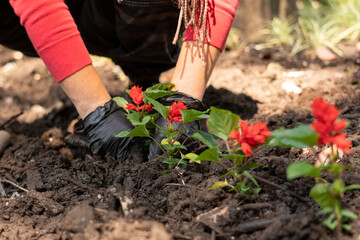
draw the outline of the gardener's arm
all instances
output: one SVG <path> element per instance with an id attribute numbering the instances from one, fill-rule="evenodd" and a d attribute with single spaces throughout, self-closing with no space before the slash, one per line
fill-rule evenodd
<path id="1" fill-rule="evenodd" d="M 111 99 L 109 94 L 100 78 L 96 72 L 95 68 L 90 64 L 71 75 L 60 82 L 60 85 L 75 106 L 81 118 L 85 118 L 88 114 L 95 110 L 97 106 L 102 106 Z"/>
<path id="2" fill-rule="evenodd" d="M 207 21 L 206 27 L 209 38 L 205 38 L 204 48 L 201 47 L 201 43 L 196 43 L 195 39 L 199 39 L 198 32 L 193 27 L 189 27 L 186 31 L 181 51 L 173 77 L 171 82 L 176 85 L 176 89 L 180 91 L 188 94 L 201 100 L 205 91 L 206 86 L 215 65 L 220 54 L 223 49 L 235 15 L 239 0 L 216 0 L 208 2 Z M 204 53 L 204 62 L 202 62 L 201 53 Z"/>
<path id="3" fill-rule="evenodd" d="M 76 132 L 83 134 L 86 138 L 86 144 L 94 154 L 99 154 L 105 157 L 111 156 L 121 161 L 127 158 L 128 148 L 134 139 L 130 138 L 117 138 L 113 135 L 123 131 L 130 131 L 134 128 L 124 115 L 123 111 L 117 105 L 111 98 L 91 63 L 92 61 L 73 19 L 64 0 L 38 0 L 34 1 L 24 0 L 9 0 L 15 12 L 20 18 L 20 22 L 25 28 L 37 52 L 44 62 L 51 73 L 64 90 L 76 107 L 78 112 L 84 121 L 82 125 L 77 125 Z"/>
<path id="4" fill-rule="evenodd" d="M 207 84 L 213 69 L 221 52 L 218 48 L 205 43 L 204 50 L 204 62 L 202 62 L 199 45 L 194 41 L 187 41 L 183 43 L 180 54 L 171 82 L 175 84 L 176 90 L 190 95 L 201 100 L 202 100 Z"/>

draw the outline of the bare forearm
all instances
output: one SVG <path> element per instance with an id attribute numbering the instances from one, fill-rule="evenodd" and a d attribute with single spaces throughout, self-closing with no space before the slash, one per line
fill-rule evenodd
<path id="1" fill-rule="evenodd" d="M 92 65 L 88 65 L 61 81 L 60 85 L 75 106 L 81 118 L 85 118 L 88 114 L 95 110 L 99 106 L 103 106 L 106 102 L 110 100 L 111 98 L 103 83 L 97 73 L 95 69 Z"/>
<path id="2" fill-rule="evenodd" d="M 175 84 L 175 89 L 181 92 L 186 93 L 201 100 L 202 100 L 208 81 L 215 65 L 220 54 L 220 50 L 210 45 L 205 44 L 204 49 L 204 63 L 202 63 L 200 51 L 199 46 L 195 41 L 185 41 L 182 46 L 179 58 L 172 78 L 171 82 Z"/>

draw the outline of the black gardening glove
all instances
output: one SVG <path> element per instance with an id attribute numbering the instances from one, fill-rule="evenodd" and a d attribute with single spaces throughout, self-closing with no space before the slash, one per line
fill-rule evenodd
<path id="1" fill-rule="evenodd" d="M 160 103 L 166 106 L 171 106 L 174 102 L 178 102 L 180 99 L 189 109 L 193 109 L 199 111 L 206 111 L 207 107 L 200 100 L 183 93 L 179 92 L 159 99 Z M 204 121 L 193 121 L 184 125 L 183 130 L 184 131 L 181 135 L 179 139 L 181 143 L 188 137 L 198 130 L 203 130 L 205 127 Z M 157 144 L 153 140 L 149 147 L 149 153 L 148 157 L 150 161 L 163 153 Z M 154 137 L 157 142 L 161 143 L 162 139 L 166 138 L 166 135 L 160 131 L 157 126 Z M 156 121 L 156 125 L 164 129 L 166 129 L 165 119 L 159 115 Z M 176 128 L 182 123 L 180 122 L 173 122 L 173 126 Z M 187 143 L 190 143 L 194 140 L 190 138 L 187 141 Z"/>
<path id="2" fill-rule="evenodd" d="M 129 151 L 129 146 L 134 142 L 134 138 L 118 138 L 114 136 L 123 131 L 131 131 L 133 127 L 129 120 L 126 117 L 122 109 L 112 99 L 102 106 L 97 108 L 82 121 L 77 123 L 75 127 L 75 133 L 82 135 L 85 139 L 86 146 L 93 154 L 97 154 L 104 157 L 110 156 L 122 162 L 127 158 Z"/>

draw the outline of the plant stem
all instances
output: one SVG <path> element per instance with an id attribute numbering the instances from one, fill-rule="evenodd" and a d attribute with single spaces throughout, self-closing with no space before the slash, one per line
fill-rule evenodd
<path id="1" fill-rule="evenodd" d="M 160 148 L 163 152 L 164 153 L 167 155 L 169 154 L 162 148 L 161 144 L 156 141 L 156 139 L 150 136 L 148 137 L 153 140 Z"/>
<path id="2" fill-rule="evenodd" d="M 179 166 L 183 159 L 180 159 L 176 166 L 175 167 L 175 168 Z"/>
<path id="3" fill-rule="evenodd" d="M 140 123 L 143 117 L 145 106 L 145 102 L 144 105 L 139 117 L 140 121 Z"/>
<path id="4" fill-rule="evenodd" d="M 241 182 L 243 181 L 240 177 L 233 173 L 233 171 L 220 160 L 219 163 L 233 176 L 237 181 Z"/>
<path id="5" fill-rule="evenodd" d="M 341 233 L 342 217 L 341 212 L 341 208 L 340 203 L 338 204 L 336 204 L 335 208 L 335 212 L 337 220 L 336 231 L 338 237 L 339 237 Z"/>
<path id="6" fill-rule="evenodd" d="M 231 155 L 232 155 L 230 147 L 228 141 L 225 141 L 225 142 L 227 149 L 228 153 Z M 235 153 L 235 149 L 234 147 L 234 151 Z"/>
<path id="7" fill-rule="evenodd" d="M 175 138 L 174 142 L 176 142 L 178 139 L 181 133 L 182 129 L 184 125 L 184 123 L 180 124 L 180 126 L 178 132 L 178 133 Z"/>

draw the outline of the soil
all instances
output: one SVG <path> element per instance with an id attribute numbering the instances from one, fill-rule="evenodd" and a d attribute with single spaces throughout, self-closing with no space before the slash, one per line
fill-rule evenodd
<path id="1" fill-rule="evenodd" d="M 0 239 L 74 239 L 78 240 L 143 239 L 159 240 L 176 239 L 258 239 L 360 239 L 360 219 L 351 221 L 352 233 L 343 232 L 340 237 L 322 225 L 323 216 L 315 215 L 320 208 L 309 196 L 310 189 L 315 184 L 314 180 L 303 178 L 291 181 L 286 181 L 286 168 L 292 162 L 302 160 L 314 163 L 317 155 L 322 149 L 307 152 L 297 149 L 272 148 L 260 147 L 256 152 L 256 162 L 263 164 L 251 173 L 263 181 L 258 181 L 262 189 L 255 197 L 232 192 L 227 189 L 208 190 L 226 170 L 216 163 L 189 164 L 185 172 L 174 171 L 164 175 L 160 174 L 168 167 L 158 158 L 148 162 L 145 158 L 131 156 L 124 164 L 94 155 L 85 149 L 73 147 L 63 140 L 70 133 L 73 120 L 78 118 L 75 108 L 53 79 L 40 59 L 28 57 L 0 46 L 0 130 L 7 130 L 11 135 L 10 142 L 0 156 L 0 196 Z M 281 126 L 288 128 L 313 121 L 309 104 L 317 97 L 321 97 L 340 108 L 341 117 L 350 121 L 345 133 L 352 142 L 351 151 L 343 156 L 342 163 L 354 165 L 344 176 L 345 184 L 360 184 L 360 150 L 357 146 L 360 142 L 360 111 L 359 66 L 355 61 L 359 55 L 359 50 L 352 46 L 343 46 L 349 51 L 341 58 L 327 62 L 320 61 L 306 52 L 291 58 L 284 49 L 262 49 L 257 46 L 250 45 L 241 50 L 224 52 L 215 69 L 204 98 L 206 104 L 230 110 L 253 123 L 266 120 L 271 131 Z M 94 63 L 112 96 L 123 95 L 130 82 L 119 68 L 106 58 L 94 57 Z M 360 190 L 353 190 L 346 193 L 343 199 L 342 206 L 360 216 Z M 166 82 L 171 76 L 171 70 L 162 75 L 161 80 Z M 198 153 L 205 149 L 203 145 L 193 150 Z"/>

